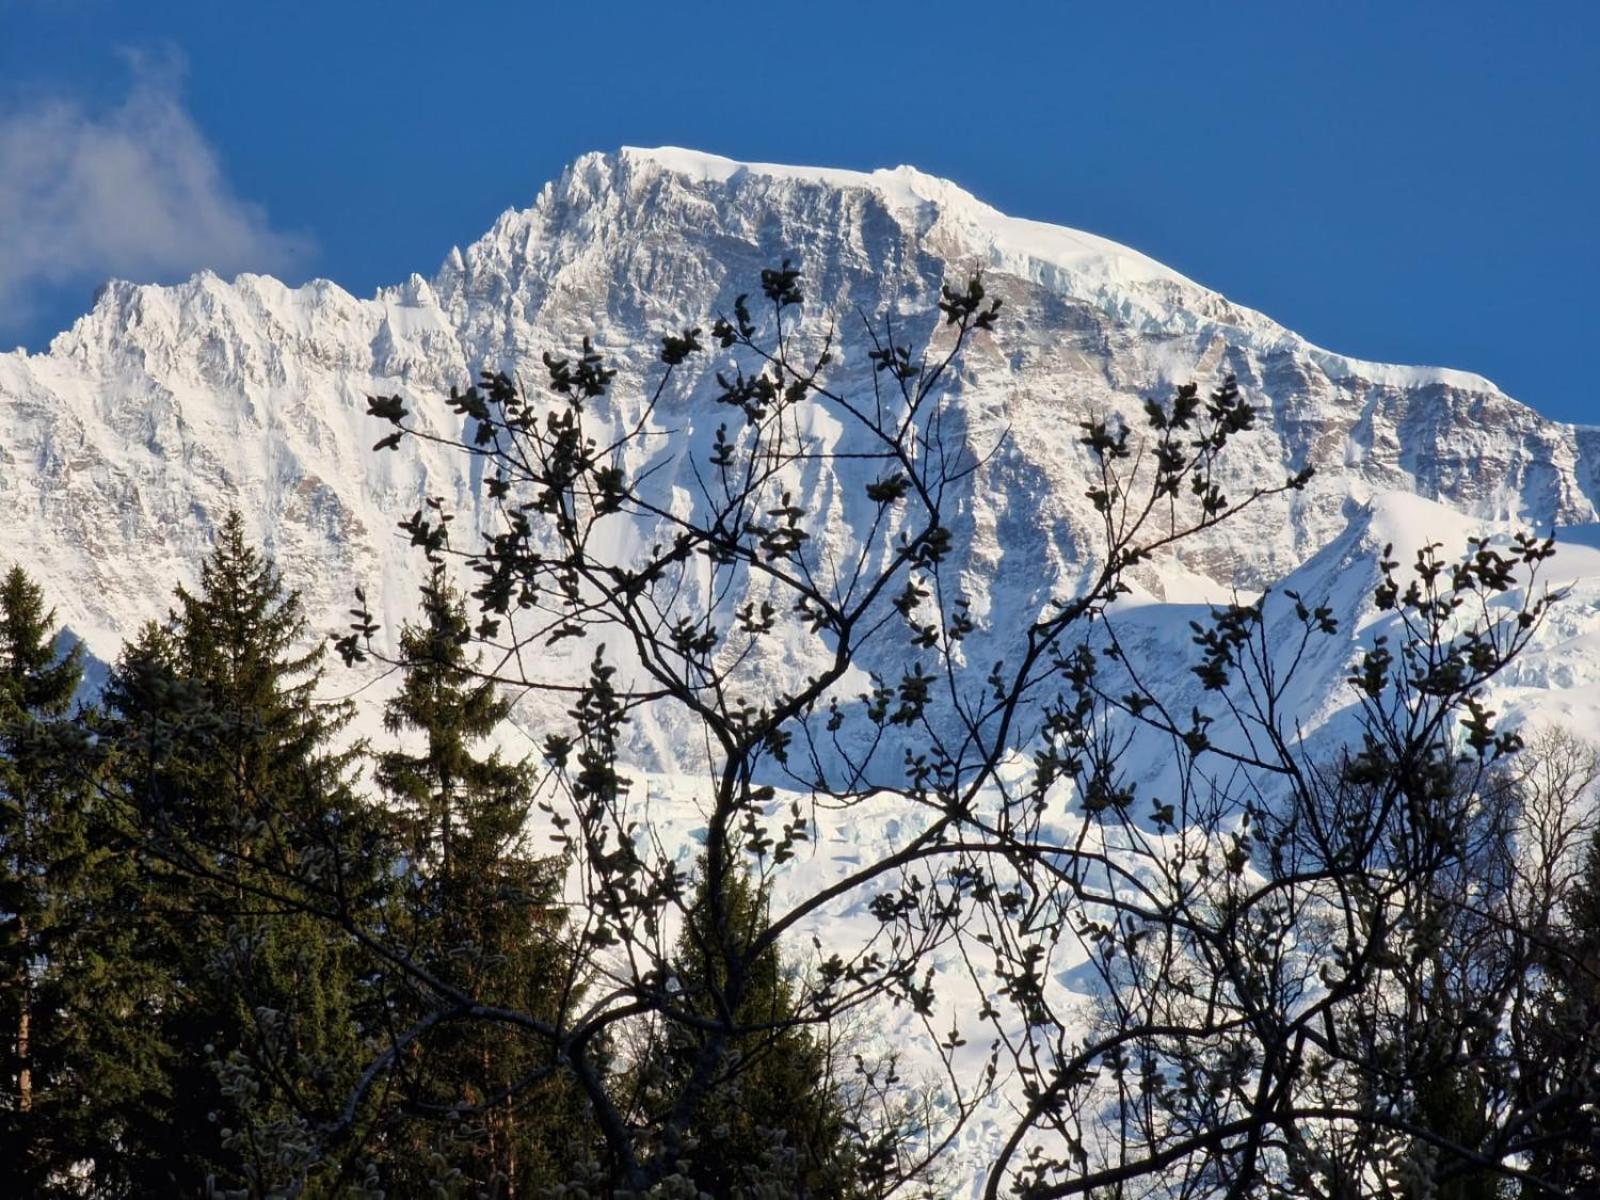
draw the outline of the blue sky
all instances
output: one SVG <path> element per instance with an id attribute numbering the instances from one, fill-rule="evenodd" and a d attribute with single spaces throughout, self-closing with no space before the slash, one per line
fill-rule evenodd
<path id="1" fill-rule="evenodd" d="M 565 4 L 330 0 L 240 4 L 178 0 L 0 0 L 0 344 L 39 347 L 83 309 L 101 278 L 176 279 L 199 267 L 271 270 L 294 281 L 324 274 L 361 295 L 416 270 L 431 274 L 451 245 L 470 241 L 584 150 L 675 143 L 746 159 L 869 168 L 906 162 L 951 178 L 1007 212 L 1083 228 L 1129 244 L 1340 352 L 1374 359 L 1475 369 L 1550 416 L 1600 423 L 1600 387 L 1586 367 L 1600 334 L 1600 2 L 1172 2 L 786 3 Z"/>

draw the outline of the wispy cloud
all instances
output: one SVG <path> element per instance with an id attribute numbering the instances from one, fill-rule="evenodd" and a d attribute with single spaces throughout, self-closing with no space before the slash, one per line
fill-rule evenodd
<path id="1" fill-rule="evenodd" d="M 40 290 L 100 282 L 111 275 L 139 280 L 170 278 L 208 267 L 222 273 L 279 270 L 310 251 L 308 239 L 273 229 L 263 208 L 238 196 L 224 175 L 217 155 L 182 104 L 179 65 L 130 55 L 134 75 L 125 99 L 109 111 L 92 111 L 75 99 L 55 97 L 0 106 L 0 331 L 26 319 Z"/>

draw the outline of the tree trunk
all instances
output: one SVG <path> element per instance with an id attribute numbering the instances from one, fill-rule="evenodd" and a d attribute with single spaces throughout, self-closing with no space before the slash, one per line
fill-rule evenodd
<path id="1" fill-rule="evenodd" d="M 18 1015 L 16 1046 L 18 1065 L 18 1110 L 23 1113 L 31 1111 L 32 1087 L 30 1058 L 31 1018 L 31 1006 L 28 955 L 29 932 L 26 918 L 19 915 L 19 943 L 22 949 L 21 962 L 19 966 Z"/>

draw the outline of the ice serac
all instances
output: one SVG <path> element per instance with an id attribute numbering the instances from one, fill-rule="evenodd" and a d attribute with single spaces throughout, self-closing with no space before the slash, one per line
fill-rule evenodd
<path id="1" fill-rule="evenodd" d="M 484 368 L 506 368 L 536 382 L 541 352 L 570 350 L 588 333 L 620 366 L 611 419 L 636 413 L 660 333 L 703 322 L 783 257 L 801 264 L 811 327 L 838 315 L 842 383 L 866 383 L 863 320 L 893 315 L 913 337 L 932 332 L 927 314 L 940 284 L 980 269 L 1005 303 L 1003 328 L 977 345 L 959 382 L 962 440 L 977 451 L 1005 442 L 983 482 L 959 499 L 958 564 L 996 641 L 1070 583 L 1095 551 L 1076 422 L 1195 380 L 1204 388 L 1231 372 L 1263 415 L 1231 457 L 1232 489 L 1315 466 L 1319 473 L 1304 493 L 1260 507 L 1145 571 L 1139 582 L 1148 600 L 1181 604 L 1280 580 L 1406 494 L 1450 517 L 1441 537 L 1513 527 L 1582 527 L 1600 520 L 1600 431 L 1548 421 L 1480 377 L 1455 370 L 1377 365 L 1330 352 L 1135 251 L 1089 234 L 1004 215 L 955 185 L 904 166 L 870 173 L 746 163 L 667 147 L 580 157 L 526 209 L 506 212 L 475 245 L 451 252 L 439 270 L 360 300 L 324 280 L 293 289 L 267 277 L 200 275 L 174 288 L 109 283 L 85 316 L 41 353 L 0 356 L 0 558 L 21 560 L 43 580 L 68 626 L 104 659 L 140 621 L 163 614 L 173 582 L 190 579 L 222 512 L 237 505 L 328 629 L 339 625 L 354 582 L 367 581 L 391 623 L 408 609 L 420 566 L 395 533 L 395 521 L 434 494 L 457 506 L 464 532 L 477 522 L 478 483 L 457 456 L 409 442 L 398 454 L 374 454 L 365 396 L 399 391 L 440 432 L 452 421 L 440 397 Z M 695 374 L 667 400 L 659 425 L 674 432 L 640 453 L 669 456 L 725 419 Z M 805 484 L 832 537 L 858 537 L 846 499 L 861 487 L 844 466 L 816 469 Z M 1569 627 L 1572 644 L 1591 654 L 1593 634 Z M 641 752 L 658 753 L 664 742 L 643 729 Z M 799 657 L 773 662 L 775 672 L 803 670 Z M 1564 687 L 1555 673 L 1531 692 Z"/>

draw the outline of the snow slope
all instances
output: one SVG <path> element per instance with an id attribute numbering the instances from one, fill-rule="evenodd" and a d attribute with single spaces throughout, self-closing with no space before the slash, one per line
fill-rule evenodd
<path id="1" fill-rule="evenodd" d="M 1231 371 L 1260 413 L 1257 431 L 1237 442 L 1226 484 L 1232 489 L 1316 466 L 1306 491 L 1260 507 L 1139 574 L 1139 594 L 1115 618 L 1179 689 L 1190 685 L 1188 625 L 1197 605 L 1284 582 L 1335 608 L 1343 633 L 1303 700 L 1308 712 L 1331 715 L 1343 702 L 1336 668 L 1360 646 L 1378 549 L 1533 528 L 1562 542 L 1551 577 L 1575 586 L 1498 694 L 1516 716 L 1600 730 L 1600 428 L 1552 423 L 1477 375 L 1440 368 L 1379 365 L 1332 353 L 1132 250 L 1083 232 L 1005 216 L 955 185 L 906 167 L 866 173 L 743 163 L 669 147 L 587 156 L 437 270 L 359 300 L 326 280 L 291 289 L 268 277 L 199 275 L 177 287 L 108 283 L 89 312 L 41 353 L 0 355 L 0 560 L 20 560 L 43 582 L 67 627 L 104 661 L 141 622 L 164 614 L 174 582 L 191 580 L 222 513 L 236 505 L 304 596 L 320 629 L 339 628 L 354 584 L 366 582 L 389 628 L 409 611 L 420 565 L 394 527 L 427 496 L 443 496 L 469 530 L 478 519 L 479 483 L 455 456 L 408 441 L 398 454 L 375 455 L 365 396 L 399 392 L 436 432 L 453 429 L 441 396 L 487 367 L 538 376 L 542 351 L 567 352 L 589 333 L 620 369 L 607 415 L 620 424 L 638 413 L 660 333 L 706 321 L 784 256 L 803 266 L 808 332 L 840 313 L 839 383 L 862 387 L 868 370 L 860 320 L 894 316 L 920 337 L 939 285 L 981 268 L 1006 307 L 998 334 L 978 341 L 958 382 L 962 443 L 978 453 L 1003 445 L 981 483 L 960 496 L 953 565 L 973 599 L 985 656 L 1002 658 L 1013 630 L 1079 577 L 1096 546 L 1076 425 L 1086 415 L 1129 410 L 1191 378 L 1206 388 Z M 691 788 L 673 780 L 675 731 L 640 721 L 631 752 L 656 777 L 654 822 L 688 854 L 697 818 Z M 723 419 L 697 366 L 657 415 L 666 437 L 629 466 L 703 442 Z M 818 469 L 804 483 L 830 538 L 847 547 L 866 535 L 845 498 L 861 488 L 844 464 Z M 832 875 L 893 843 L 892 813 L 863 818 L 815 850 L 806 870 Z M 776 684 L 805 672 L 799 650 L 772 659 Z M 981 1156 L 999 1110 L 968 1132 L 965 1153 Z M 536 736 L 551 712 L 521 714 Z"/>
<path id="2" fill-rule="evenodd" d="M 1137 253 L 1086 233 L 1006 217 L 953 185 L 905 167 L 870 174 L 734 162 L 685 150 L 631 150 L 582 157 L 528 209 L 506 213 L 480 242 L 452 254 L 431 281 L 418 276 L 363 301 L 322 280 L 296 289 L 250 274 L 227 282 L 205 272 L 174 288 L 109 283 L 91 311 L 41 353 L 0 355 L 0 497 L 13 515 L 4 549 L 41 572 L 71 626 L 101 655 L 135 622 L 161 612 L 165 587 L 191 569 L 220 510 L 238 503 L 321 614 L 342 606 L 348 573 L 406 576 L 388 531 L 424 491 L 471 504 L 474 486 L 448 455 L 373 456 L 364 395 L 400 390 L 443 428 L 442 393 L 483 366 L 521 368 L 589 333 L 620 361 L 619 408 L 649 370 L 655 334 L 706 315 L 784 254 L 803 264 L 811 316 L 923 312 L 939 283 L 982 265 L 1008 306 L 1001 334 L 979 350 L 962 385 L 974 445 L 1008 428 L 1011 445 L 989 495 L 972 497 L 972 566 L 987 570 L 1005 556 L 1041 564 L 1040 582 L 1058 577 L 1078 559 L 1089 510 L 1075 479 L 1084 461 L 1069 432 L 1079 414 L 1130 405 L 1192 377 L 1207 383 L 1232 370 L 1267 420 L 1238 462 L 1241 474 L 1316 464 L 1322 473 L 1305 496 L 1270 509 L 1164 566 L 1169 576 L 1258 586 L 1290 570 L 1339 535 L 1356 508 L 1385 492 L 1414 492 L 1473 520 L 1567 525 L 1600 520 L 1600 445 L 1591 431 L 1544 420 L 1479 377 L 1444 369 L 1387 367 L 1334 355 Z M 694 389 L 680 400 L 685 438 L 709 420 Z M 846 320 L 843 361 L 861 362 L 859 329 Z"/>

